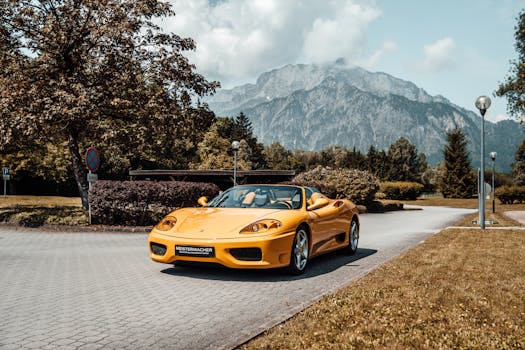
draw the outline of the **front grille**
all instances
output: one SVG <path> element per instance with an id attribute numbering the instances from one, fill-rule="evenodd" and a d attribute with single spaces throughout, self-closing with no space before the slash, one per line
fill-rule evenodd
<path id="1" fill-rule="evenodd" d="M 261 261 L 262 259 L 262 252 L 260 248 L 233 248 L 235 249 L 230 249 L 230 253 L 235 259 L 243 261 Z"/>
<path id="2" fill-rule="evenodd" d="M 164 256 L 167 250 L 167 248 L 165 245 L 153 242 L 151 242 L 150 245 L 152 251 L 154 255 Z"/>

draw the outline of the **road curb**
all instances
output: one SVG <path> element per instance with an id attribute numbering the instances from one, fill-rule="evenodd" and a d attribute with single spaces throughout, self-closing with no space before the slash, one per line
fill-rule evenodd
<path id="1" fill-rule="evenodd" d="M 76 225 L 50 225 L 46 224 L 34 227 L 28 226 L 22 226 L 17 224 L 1 222 L 0 224 L 0 228 L 7 228 L 15 230 L 22 230 L 34 232 L 82 232 L 105 233 L 149 233 L 153 226 L 117 226 L 95 225 L 86 226 Z"/>
<path id="2" fill-rule="evenodd" d="M 501 227 L 503 226 L 493 227 L 488 226 L 484 229 L 487 230 L 525 230 L 525 226 L 507 226 Z M 444 229 L 444 230 L 451 229 L 462 229 L 477 230 L 481 230 L 479 226 L 449 226 L 445 228 Z"/>

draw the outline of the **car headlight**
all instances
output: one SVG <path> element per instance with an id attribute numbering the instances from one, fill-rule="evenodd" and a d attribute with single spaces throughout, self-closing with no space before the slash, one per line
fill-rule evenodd
<path id="1" fill-rule="evenodd" d="M 156 228 L 157 229 L 161 231 L 167 231 L 173 228 L 175 225 L 177 221 L 177 219 L 173 216 L 168 215 L 163 219 L 155 226 Z"/>
<path id="2" fill-rule="evenodd" d="M 244 234 L 257 233 L 264 233 L 272 229 L 274 229 L 278 228 L 282 226 L 282 223 L 280 221 L 272 219 L 265 219 L 253 223 L 247 226 L 240 231 L 240 233 Z"/>

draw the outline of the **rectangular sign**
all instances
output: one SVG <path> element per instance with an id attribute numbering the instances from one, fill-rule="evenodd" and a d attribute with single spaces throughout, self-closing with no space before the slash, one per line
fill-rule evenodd
<path id="1" fill-rule="evenodd" d="M 4 167 L 3 170 L 3 175 L 6 176 L 10 175 L 10 171 L 9 167 Z"/>
<path id="2" fill-rule="evenodd" d="M 87 181 L 91 183 L 93 183 L 97 181 L 98 181 L 98 175 L 95 173 L 91 173 L 90 171 L 87 175 Z"/>
<path id="3" fill-rule="evenodd" d="M 485 225 L 493 225 L 494 223 L 494 221 L 492 220 L 486 220 L 485 223 Z M 473 225 L 477 225 L 478 223 L 478 221 L 477 220 L 473 220 L 472 223 Z"/>
<path id="4" fill-rule="evenodd" d="M 4 181 L 9 181 L 10 179 L 10 175 L 5 175 L 4 173 L 3 178 Z"/>
<path id="5" fill-rule="evenodd" d="M 188 246 L 184 246 L 176 245 L 175 247 L 175 251 L 176 255 L 180 256 L 201 257 L 213 257 L 215 256 L 214 247 L 210 247 Z"/>

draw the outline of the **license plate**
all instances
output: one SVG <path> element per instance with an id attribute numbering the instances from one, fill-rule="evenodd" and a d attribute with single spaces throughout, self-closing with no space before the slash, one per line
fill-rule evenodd
<path id="1" fill-rule="evenodd" d="M 214 257 L 215 255 L 214 247 L 189 246 L 184 246 L 176 245 L 175 247 L 175 251 L 176 255 L 180 256 L 201 257 Z"/>

